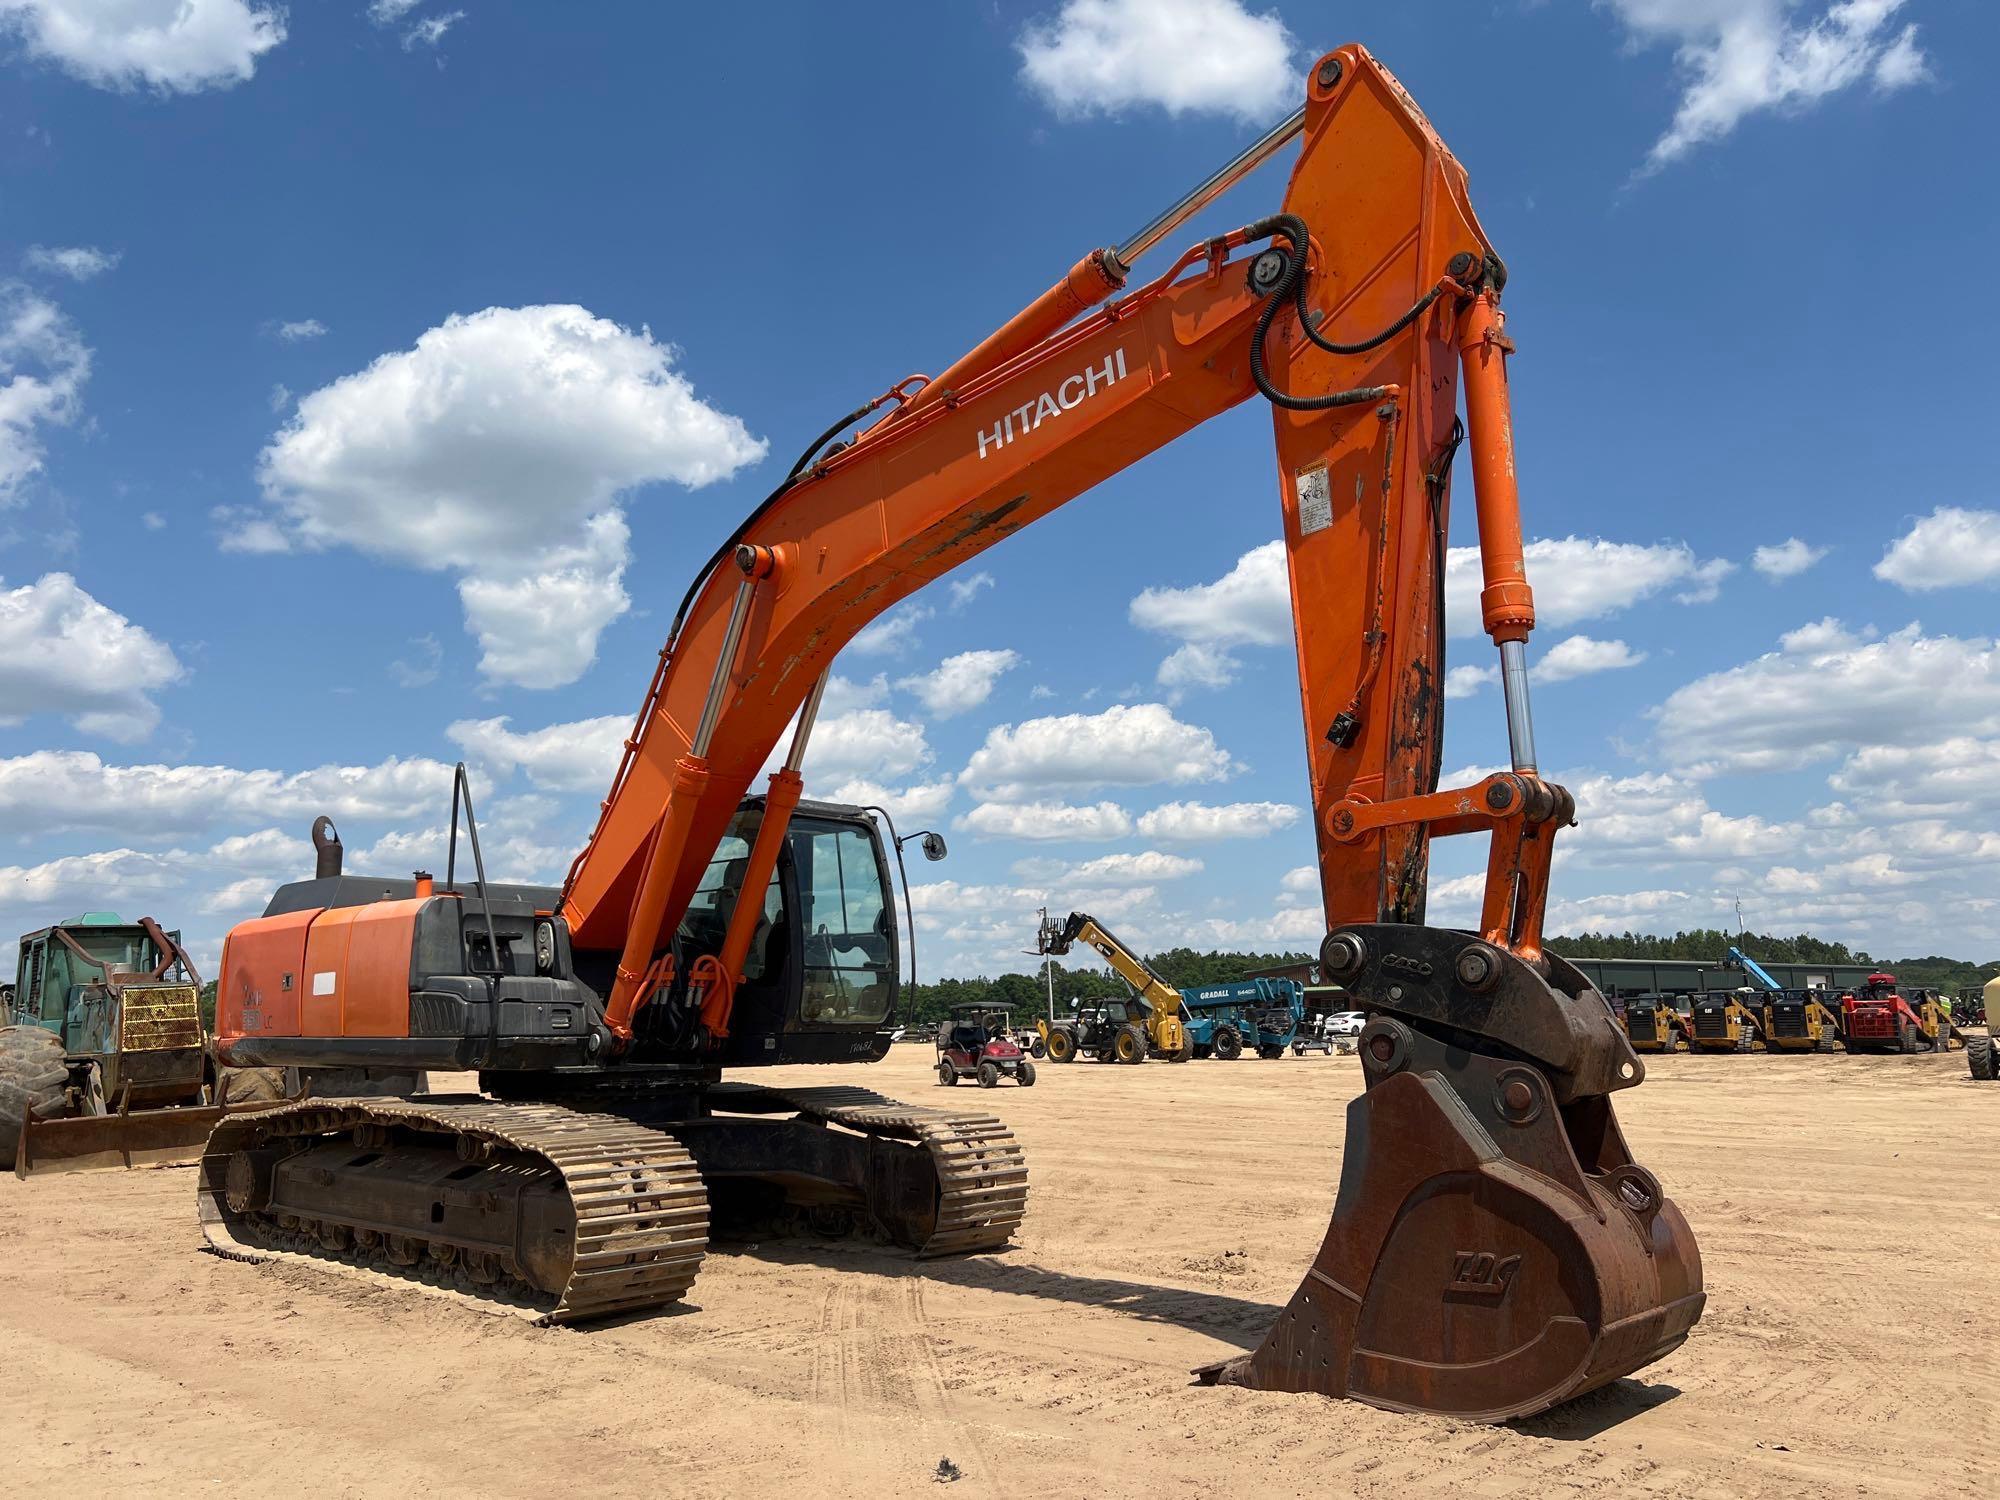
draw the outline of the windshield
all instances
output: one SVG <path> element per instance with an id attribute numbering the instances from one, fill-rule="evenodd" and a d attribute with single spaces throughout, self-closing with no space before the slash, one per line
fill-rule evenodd
<path id="1" fill-rule="evenodd" d="M 869 832 L 853 825 L 827 825 L 801 818 L 788 833 L 804 928 L 804 981 L 800 1018 L 812 1025 L 880 1025 L 894 1001 L 894 938 L 879 845 Z"/>

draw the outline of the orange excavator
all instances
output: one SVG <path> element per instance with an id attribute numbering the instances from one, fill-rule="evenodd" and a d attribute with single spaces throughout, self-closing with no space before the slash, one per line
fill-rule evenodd
<path id="1" fill-rule="evenodd" d="M 1199 424 L 1251 399 L 1271 407 L 1326 923 L 1321 966 L 1368 1014 L 1336 1205 L 1321 1251 L 1261 1347 L 1203 1378 L 1493 1421 L 1535 1412 L 1649 1364 L 1681 1343 L 1704 1305 L 1699 1254 L 1683 1217 L 1627 1149 L 1611 1101 L 1645 1072 L 1601 995 L 1541 942 L 1553 840 L 1574 802 L 1537 771 L 1524 652 L 1535 610 L 1523 563 L 1501 299 L 1506 273 L 1468 203 L 1466 175 L 1395 77 L 1359 46 L 1317 60 L 1300 110 L 1126 242 L 1096 251 L 940 376 L 906 378 L 825 432 L 697 573 L 680 605 L 595 831 L 560 889 L 487 884 L 468 798 L 463 800 L 477 880 L 370 879 L 323 868 L 228 935 L 220 983 L 221 1050 L 235 1066 L 478 1070 L 481 1095 L 296 1101 L 219 1125 L 201 1165 L 198 1200 L 210 1244 L 245 1259 L 302 1253 L 450 1283 L 563 1321 L 658 1305 L 688 1290 L 711 1228 L 744 1217 L 889 1237 L 924 1255 L 1004 1245 L 1024 1212 L 1028 1178 L 1018 1145 L 994 1117 L 901 1105 L 858 1088 L 770 1086 L 732 1077 L 762 1064 L 878 1060 L 888 1050 L 902 960 L 889 854 L 867 810 L 803 800 L 801 765 L 827 678 L 844 643 L 897 602 Z M 1484 579 L 1482 618 L 1500 653 L 1512 769 L 1439 789 L 1448 479 L 1461 442 L 1469 447 Z M 1236 181 L 1296 138 L 1301 145 L 1280 212 L 1185 249 L 1155 280 L 1135 282 L 1135 262 Z M 1477 930 L 1424 925 L 1429 841 L 1457 833 L 1490 838 Z M 782 766 L 752 788 L 782 742 Z"/>

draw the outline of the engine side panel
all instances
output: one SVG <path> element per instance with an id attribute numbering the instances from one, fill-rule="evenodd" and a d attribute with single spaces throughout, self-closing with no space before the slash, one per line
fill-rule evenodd
<path id="1" fill-rule="evenodd" d="M 226 1061 L 230 1041 L 241 1036 L 300 1036 L 302 1023 L 302 1001 L 307 935 L 318 909 L 305 909 L 244 921 L 233 928 L 225 941 L 217 993 L 217 1032 Z"/>

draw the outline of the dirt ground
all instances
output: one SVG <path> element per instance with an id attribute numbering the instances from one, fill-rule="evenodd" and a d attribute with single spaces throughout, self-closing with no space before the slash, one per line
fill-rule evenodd
<path id="1" fill-rule="evenodd" d="M 1687 1213 L 1704 1251 L 1710 1307 L 1685 1347 L 1657 1366 L 1555 1413 L 1504 1429 L 1394 1415 L 1324 1399 L 1191 1387 L 1189 1368 L 1253 1346 L 1292 1291 L 1326 1227 L 1357 1064 L 1352 1058 L 1043 1068 L 1039 1086 L 976 1095 L 1014 1125 L 1031 1161 L 1030 1215 L 1012 1251 L 918 1265 L 875 1250 L 777 1244 L 712 1251 L 685 1309 L 582 1331 L 541 1329 L 426 1292 L 303 1265 L 245 1266 L 198 1252 L 189 1169 L 0 1181 L 0 1346 L 10 1423 L 0 1493 L 417 1495 L 882 1496 L 938 1494 L 940 1458 L 960 1471 L 952 1495 L 1643 1495 L 1922 1496 L 1991 1494 L 2000 1354 L 1999 1090 L 1972 1082 L 1953 1056 L 1657 1058 L 1646 1086 L 1619 1099 L 1628 1138 Z M 936 1097 L 928 1048 L 902 1046 L 876 1068 L 793 1070 L 797 1082 L 855 1081 L 913 1101 Z"/>

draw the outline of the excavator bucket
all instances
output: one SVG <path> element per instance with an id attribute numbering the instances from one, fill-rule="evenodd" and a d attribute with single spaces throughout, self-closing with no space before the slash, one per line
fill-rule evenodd
<path id="1" fill-rule="evenodd" d="M 1641 1081 L 1644 1069 L 1602 998 L 1570 965 L 1546 956 L 1547 977 L 1522 959 L 1461 933 L 1412 926 L 1366 925 L 1335 931 L 1322 949 L 1323 973 L 1346 986 L 1371 1015 L 1359 1041 L 1366 1089 L 1350 1104 L 1343 1167 L 1332 1220 L 1316 1259 L 1274 1327 L 1253 1353 L 1196 1372 L 1206 1382 L 1347 1397 L 1385 1408 L 1496 1422 L 1534 1414 L 1646 1366 L 1679 1346 L 1704 1306 L 1700 1257 L 1685 1221 L 1651 1173 L 1630 1158 L 1608 1096 Z"/>

